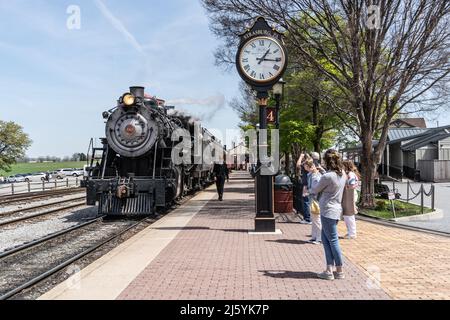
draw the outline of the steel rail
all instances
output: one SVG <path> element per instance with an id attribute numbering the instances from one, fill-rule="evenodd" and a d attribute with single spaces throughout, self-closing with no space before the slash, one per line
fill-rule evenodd
<path id="1" fill-rule="evenodd" d="M 70 194 L 74 193 L 78 193 L 84 191 L 82 188 L 69 188 L 71 189 L 63 190 L 57 190 L 32 193 L 14 195 L 4 196 L 0 196 L 0 204 L 3 205 L 16 202 L 23 200 L 32 200 L 54 196 Z"/>
<path id="2" fill-rule="evenodd" d="M 60 236 L 82 228 L 86 226 L 90 225 L 102 219 L 106 215 L 102 215 L 102 216 L 95 218 L 81 224 L 68 228 L 38 239 L 32 241 L 5 251 L 0 254 L 0 260 L 18 252 L 23 251 L 30 248 L 38 245 L 49 240 L 56 238 Z"/>
<path id="3" fill-rule="evenodd" d="M 65 199 L 60 201 L 48 203 L 43 204 L 14 210 L 4 212 L 0 212 L 0 218 L 1 218 L 18 213 L 39 209 L 47 207 L 64 203 L 71 202 L 77 200 L 81 200 L 87 198 L 84 196 L 82 197 L 73 198 L 69 199 Z"/>
<path id="4" fill-rule="evenodd" d="M 147 221 L 154 218 L 153 217 L 145 218 L 132 225 L 128 227 L 116 234 L 101 242 L 94 245 L 80 253 L 72 257 L 49 270 L 32 279 L 10 291 L 0 296 L 0 300 L 5 300 L 10 298 L 24 290 L 34 285 L 47 278 L 78 260 L 84 257 L 94 251 L 98 249 L 108 243 L 116 239 L 124 234 L 142 223 Z"/>
<path id="5" fill-rule="evenodd" d="M 23 221 L 46 215 L 47 215 L 61 211 L 85 205 L 85 202 L 80 202 L 75 204 L 50 210 L 49 210 L 39 213 L 22 217 L 1 222 L 0 221 L 0 226 L 4 226 Z"/>

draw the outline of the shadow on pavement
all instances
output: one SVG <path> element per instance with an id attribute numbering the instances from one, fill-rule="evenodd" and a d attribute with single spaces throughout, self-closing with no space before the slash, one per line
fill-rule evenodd
<path id="1" fill-rule="evenodd" d="M 277 270 L 260 270 L 260 272 L 263 272 L 265 277 L 266 276 L 274 278 L 286 278 L 305 279 L 318 279 L 317 275 L 318 274 L 313 272 L 307 271 L 297 271 Z"/>
<path id="2" fill-rule="evenodd" d="M 294 239 L 279 239 L 275 240 L 265 240 L 269 242 L 274 242 L 286 244 L 311 244 L 310 242 L 302 240 Z"/>

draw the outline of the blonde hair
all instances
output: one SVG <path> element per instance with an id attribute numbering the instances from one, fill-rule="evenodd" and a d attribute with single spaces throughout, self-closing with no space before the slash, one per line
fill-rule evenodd
<path id="1" fill-rule="evenodd" d="M 309 167 L 310 168 L 312 168 L 314 166 L 314 162 L 312 158 L 308 158 L 310 159 L 306 159 L 303 163 L 303 165 L 305 165 Z"/>

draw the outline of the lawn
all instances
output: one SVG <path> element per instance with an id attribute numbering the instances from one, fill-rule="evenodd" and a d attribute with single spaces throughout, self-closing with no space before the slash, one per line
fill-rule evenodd
<path id="1" fill-rule="evenodd" d="M 375 201 L 376 205 L 376 209 L 370 210 L 366 209 L 362 210 L 362 213 L 371 216 L 379 218 L 388 219 L 394 218 L 392 210 L 390 201 L 383 199 L 376 199 Z M 394 200 L 395 212 L 397 218 L 421 214 L 421 206 L 397 200 Z M 424 213 L 432 212 L 431 208 L 424 207 Z"/>
<path id="2" fill-rule="evenodd" d="M 12 166 L 10 172 L 5 172 L 0 170 L 0 176 L 8 176 L 17 174 L 28 173 L 41 172 L 52 171 L 64 168 L 82 168 L 86 163 L 84 160 L 79 162 L 60 162 L 38 163 L 19 163 Z"/>

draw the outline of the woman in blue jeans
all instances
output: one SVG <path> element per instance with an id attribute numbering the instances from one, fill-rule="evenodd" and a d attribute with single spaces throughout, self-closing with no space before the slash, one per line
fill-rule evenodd
<path id="1" fill-rule="evenodd" d="M 327 171 L 320 179 L 320 180 L 312 185 L 312 193 L 318 194 L 322 227 L 322 241 L 325 253 L 326 261 L 326 270 L 318 275 L 319 278 L 330 280 L 344 278 L 342 253 L 340 248 L 337 227 L 339 221 L 342 213 L 342 199 L 346 181 L 346 175 L 344 171 L 341 157 L 336 150 L 330 149 L 324 154 L 324 160 Z M 335 266 L 337 272 L 332 273 Z"/>

